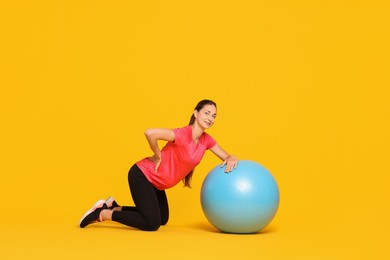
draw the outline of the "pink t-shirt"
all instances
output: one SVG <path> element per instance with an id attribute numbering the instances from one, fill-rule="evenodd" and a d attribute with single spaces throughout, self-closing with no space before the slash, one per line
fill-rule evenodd
<path id="1" fill-rule="evenodd" d="M 155 170 L 155 164 L 147 157 L 136 163 L 136 164 L 141 170 L 145 176 L 157 189 L 162 190 L 175 186 L 180 181 L 199 164 L 206 150 L 211 148 L 217 143 L 211 136 L 204 132 L 199 139 L 198 144 L 195 143 L 192 138 L 192 126 L 186 126 L 186 127 L 174 129 L 175 141 L 169 142 L 162 148 L 161 153 L 162 161 L 156 173 Z"/>

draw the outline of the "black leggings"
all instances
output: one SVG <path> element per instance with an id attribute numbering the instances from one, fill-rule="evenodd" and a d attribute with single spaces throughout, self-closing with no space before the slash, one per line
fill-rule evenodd
<path id="1" fill-rule="evenodd" d="M 146 178 L 143 173 L 135 163 L 129 171 L 128 178 L 129 185 L 132 197 L 136 207 L 124 206 L 122 207 L 122 211 L 114 211 L 111 220 L 146 231 L 155 231 L 159 229 L 160 225 L 164 225 L 168 222 L 169 216 L 169 212 L 168 203 L 165 191 L 156 189 Z"/>

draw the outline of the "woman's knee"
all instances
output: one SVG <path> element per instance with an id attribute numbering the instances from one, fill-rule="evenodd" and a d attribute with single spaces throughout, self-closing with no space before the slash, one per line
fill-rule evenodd
<path id="1" fill-rule="evenodd" d="M 161 216 L 158 214 L 152 214 L 145 218 L 146 222 L 145 223 L 145 230 L 148 231 L 156 231 L 160 228 L 161 222 Z"/>
<path id="2" fill-rule="evenodd" d="M 166 225 L 167 224 L 169 219 L 169 215 L 165 215 L 167 216 L 162 216 L 161 221 L 161 225 Z"/>
<path id="3" fill-rule="evenodd" d="M 160 227 L 161 223 L 156 221 L 148 221 L 145 228 L 145 231 L 157 231 Z"/>

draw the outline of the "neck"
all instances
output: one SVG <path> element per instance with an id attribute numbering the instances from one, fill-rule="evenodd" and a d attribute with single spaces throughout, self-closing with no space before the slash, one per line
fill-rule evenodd
<path id="1" fill-rule="evenodd" d="M 205 129 L 201 128 L 196 122 L 192 125 L 192 137 L 194 141 L 195 142 L 197 143 L 201 135 L 203 134 L 204 130 Z"/>

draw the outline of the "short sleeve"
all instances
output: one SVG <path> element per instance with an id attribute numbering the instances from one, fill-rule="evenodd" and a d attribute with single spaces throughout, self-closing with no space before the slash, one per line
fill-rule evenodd
<path id="1" fill-rule="evenodd" d="M 211 136 L 206 133 L 205 134 L 205 140 L 206 148 L 209 149 L 210 149 L 216 145 L 217 143 Z"/>
<path id="2" fill-rule="evenodd" d="M 175 137 L 175 141 L 174 142 L 179 145 L 185 144 L 187 135 L 188 135 L 188 127 L 183 127 L 185 128 L 179 128 L 173 129 Z"/>

